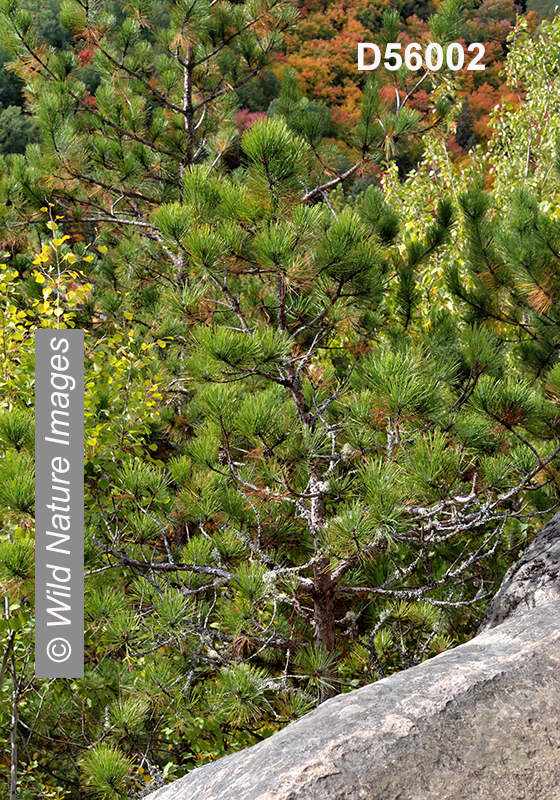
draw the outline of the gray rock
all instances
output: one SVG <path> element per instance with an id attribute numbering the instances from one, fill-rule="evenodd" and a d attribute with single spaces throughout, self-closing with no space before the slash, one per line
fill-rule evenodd
<path id="1" fill-rule="evenodd" d="M 556 514 L 542 529 L 520 559 L 507 571 L 499 590 L 490 604 L 484 616 L 478 632 L 491 629 L 506 620 L 519 615 L 532 608 L 560 599 L 560 514 Z"/>
<path id="2" fill-rule="evenodd" d="M 352 692 L 334 698 L 266 740 L 246 750 L 197 769 L 149 796 L 149 800 L 472 800 L 560 800 L 560 595 L 557 578 L 560 561 L 560 514 L 543 529 L 519 562 L 509 571 L 486 616 L 480 633 L 467 643 L 414 667 Z"/>

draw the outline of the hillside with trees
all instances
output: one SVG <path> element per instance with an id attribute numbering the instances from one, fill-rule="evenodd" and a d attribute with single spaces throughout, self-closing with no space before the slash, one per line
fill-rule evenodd
<path id="1" fill-rule="evenodd" d="M 559 504 L 560 300 L 560 81 L 557 68 L 560 22 L 503 0 L 386 3 L 250 0 L 246 2 L 70 0 L 60 6 L 0 0 L 4 70 L 0 74 L 0 206 L 2 217 L 2 370 L 0 374 L 0 561 L 4 614 L 0 622 L 0 782 L 9 798 L 139 798 L 199 765 L 262 740 L 334 695 L 374 682 L 471 639 L 501 579 Z M 34 331 L 59 326 L 85 330 L 86 647 L 84 679 L 37 680 L 34 675 Z M 432 73 L 417 88 L 410 74 L 356 70 L 358 41 L 485 42 L 487 70 Z"/>

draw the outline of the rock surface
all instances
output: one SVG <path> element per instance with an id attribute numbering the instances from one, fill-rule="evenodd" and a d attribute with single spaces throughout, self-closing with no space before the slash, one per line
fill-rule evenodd
<path id="1" fill-rule="evenodd" d="M 478 633 L 495 627 L 507 619 L 511 619 L 532 608 L 560 599 L 560 513 L 554 516 L 542 529 L 520 559 L 507 571 L 499 590 L 490 604 L 479 628 Z"/>
<path id="2" fill-rule="evenodd" d="M 451 800 L 558 800 L 560 796 L 560 596 L 557 577 L 560 566 L 560 514 L 544 528 L 507 576 L 486 615 L 480 633 L 469 642 L 406 671 L 331 700 L 263 742 L 194 771 L 183 778 L 149 795 L 149 800 Z"/>

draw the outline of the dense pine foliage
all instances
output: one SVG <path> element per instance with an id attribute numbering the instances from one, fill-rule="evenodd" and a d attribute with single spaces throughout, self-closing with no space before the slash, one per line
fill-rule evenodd
<path id="1" fill-rule="evenodd" d="M 5 610 L 0 624 L 1 782 L 10 798 L 138 798 L 200 764 L 259 741 L 327 699 L 413 665 L 470 638 L 505 571 L 559 505 L 558 446 L 560 387 L 560 81 L 557 68 L 560 22 L 505 0 L 351 3 L 250 0 L 246 2 L 70 0 L 62 5 L 0 0 L 4 69 L 0 74 L 0 207 L 2 213 L 0 427 L 0 569 Z M 86 660 L 84 680 L 35 680 L 33 672 L 34 617 L 33 332 L 58 325 L 86 330 Z M 419 89 L 406 73 L 369 76 L 356 71 L 356 42 L 398 40 L 487 43 L 487 72 L 426 74 Z"/>

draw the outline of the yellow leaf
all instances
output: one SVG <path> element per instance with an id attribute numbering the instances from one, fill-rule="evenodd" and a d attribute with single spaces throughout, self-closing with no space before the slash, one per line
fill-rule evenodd
<path id="1" fill-rule="evenodd" d="M 124 312 L 123 316 L 128 320 L 132 320 L 133 316 L 132 313 L 128 312 Z"/>
<path id="2" fill-rule="evenodd" d="M 55 246 L 60 246 L 66 240 L 70 238 L 68 235 L 64 235 L 63 237 L 59 238 L 54 238 L 51 243 Z"/>
<path id="3" fill-rule="evenodd" d="M 85 256 L 84 255 L 83 260 L 87 262 L 91 262 L 95 259 L 94 258 L 93 256 Z"/>
<path id="4" fill-rule="evenodd" d="M 59 226 L 54 222 L 52 221 L 50 221 L 46 223 L 46 227 L 50 230 L 57 230 Z"/>
<path id="5" fill-rule="evenodd" d="M 44 282 L 46 277 L 40 274 L 37 274 L 35 277 L 35 282 L 39 283 L 39 284 Z"/>
<path id="6" fill-rule="evenodd" d="M 108 250 L 108 248 L 106 246 L 102 245 L 97 248 L 100 253 L 105 254 Z"/>
<path id="7" fill-rule="evenodd" d="M 63 256 L 63 259 L 72 264 L 76 263 L 77 259 L 77 257 L 72 253 L 68 253 Z"/>

